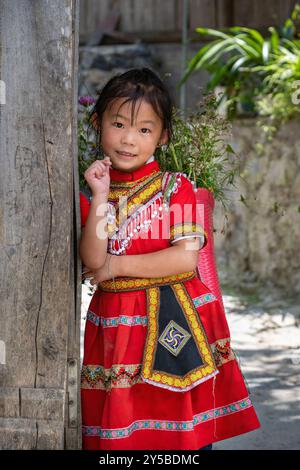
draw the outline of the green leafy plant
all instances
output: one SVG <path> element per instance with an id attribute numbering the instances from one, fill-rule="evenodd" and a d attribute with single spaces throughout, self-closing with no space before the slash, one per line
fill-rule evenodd
<path id="1" fill-rule="evenodd" d="M 274 53 L 273 58 L 273 63 L 267 66 L 254 68 L 253 72 L 259 71 L 264 68 L 266 75 L 263 81 L 264 93 L 257 97 L 257 107 L 259 116 L 268 118 L 267 119 L 258 121 L 258 125 L 264 130 L 267 140 L 271 140 L 274 135 L 282 124 L 299 114 L 300 110 L 299 104 L 300 86 L 300 41 L 296 40 L 287 40 L 286 38 Z"/>
<path id="2" fill-rule="evenodd" d="M 193 113 L 184 120 L 180 115 L 179 110 L 174 110 L 174 118 L 173 116 L 174 128 L 173 137 L 166 150 L 158 150 L 157 157 L 162 170 L 185 173 L 194 183 L 195 187 L 205 188 L 212 192 L 215 199 L 220 201 L 225 209 L 228 201 L 227 192 L 231 186 L 234 186 L 235 178 L 239 172 L 239 160 L 235 152 L 228 142 L 228 137 L 231 131 L 231 125 L 228 120 L 221 116 L 217 111 L 217 100 L 215 95 L 211 94 L 204 97 L 199 111 Z"/>
<path id="3" fill-rule="evenodd" d="M 267 110 L 262 101 L 266 95 L 270 95 L 270 88 L 273 79 L 279 87 L 273 90 L 271 97 L 282 102 L 283 94 L 285 99 L 290 95 L 290 82 L 298 79 L 299 63 L 299 36 L 298 29 L 300 21 L 300 6 L 296 5 L 290 18 L 285 21 L 284 25 L 276 29 L 272 26 L 268 28 L 271 36 L 264 38 L 258 30 L 244 27 L 236 26 L 222 30 L 217 30 L 206 28 L 197 28 L 196 31 L 203 36 L 210 36 L 216 39 L 202 47 L 189 63 L 180 84 L 184 83 L 194 71 L 202 69 L 210 72 L 210 78 L 207 84 L 207 91 L 215 90 L 219 86 L 224 87 L 224 92 L 218 99 L 218 105 L 224 104 L 229 117 L 236 117 L 239 104 L 244 111 L 257 116 L 261 112 L 263 107 Z M 279 84 L 282 77 L 282 72 L 289 75 L 289 80 L 284 80 L 281 84 L 281 90 Z M 278 105 L 274 103 L 274 112 L 278 112 Z M 275 97 L 277 89 L 282 97 Z"/>

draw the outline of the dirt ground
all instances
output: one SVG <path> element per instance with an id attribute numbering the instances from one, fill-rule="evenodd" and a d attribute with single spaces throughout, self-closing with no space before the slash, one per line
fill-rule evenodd
<path id="1" fill-rule="evenodd" d="M 261 428 L 252 432 L 219 442 L 214 444 L 214 450 L 293 450 L 300 449 L 300 411 L 299 407 L 300 387 L 300 305 L 282 300 L 273 301 L 271 296 L 266 297 L 263 302 L 253 303 L 246 298 L 234 294 L 230 295 L 224 293 L 223 297 L 226 314 L 231 334 L 233 348 L 238 354 L 242 370 L 250 389 L 250 395 L 261 423 Z"/>
<path id="2" fill-rule="evenodd" d="M 241 368 L 250 390 L 250 395 L 261 423 L 261 428 L 252 432 L 214 443 L 213 450 L 293 450 L 300 449 L 300 399 L 300 303 L 295 301 L 272 299 L 272 296 L 265 296 L 262 302 L 233 292 L 227 292 L 224 288 L 223 297 L 226 314 L 231 334 L 232 346 L 239 358 Z M 82 346 L 86 312 L 91 298 L 89 289 L 87 285 L 83 285 L 82 310 Z"/>

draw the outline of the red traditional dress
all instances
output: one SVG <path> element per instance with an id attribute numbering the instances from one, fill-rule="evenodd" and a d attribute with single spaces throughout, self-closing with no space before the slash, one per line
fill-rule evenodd
<path id="1" fill-rule="evenodd" d="M 83 449 L 108 450 L 195 450 L 211 443 L 255 430 L 260 424 L 253 406 L 234 352 L 230 345 L 230 333 L 226 318 L 218 300 L 199 278 L 196 271 L 160 278 L 132 278 L 118 278 L 100 283 L 91 300 L 87 314 L 81 384 Z M 121 256 L 150 253 L 170 247 L 174 241 L 188 237 L 204 237 L 205 233 L 197 221 L 196 198 L 192 183 L 181 173 L 161 172 L 157 161 L 152 161 L 135 171 L 128 173 L 110 168 L 111 183 L 108 205 L 109 253 Z M 82 227 L 86 222 L 91 198 L 81 192 L 80 197 Z M 182 208 L 183 220 L 177 218 Z"/>

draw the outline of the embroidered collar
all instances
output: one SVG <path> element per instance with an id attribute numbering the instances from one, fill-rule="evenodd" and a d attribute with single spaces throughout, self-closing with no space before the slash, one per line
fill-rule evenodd
<path id="1" fill-rule="evenodd" d="M 141 167 L 131 172 L 124 172 L 110 167 L 110 177 L 112 181 L 119 181 L 130 182 L 137 181 L 146 176 L 150 176 L 150 174 L 161 171 L 158 162 L 156 160 L 146 163 Z"/>

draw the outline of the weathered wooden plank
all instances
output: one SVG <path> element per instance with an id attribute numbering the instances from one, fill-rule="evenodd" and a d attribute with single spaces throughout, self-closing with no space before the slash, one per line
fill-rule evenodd
<path id="1" fill-rule="evenodd" d="M 289 15 L 296 1 L 284 0 L 265 0 L 263 3 L 259 0 L 253 0 L 251 3 L 247 0 L 234 0 L 234 24 L 257 28 L 266 28 L 271 25 L 277 25 L 282 24 Z"/>
<path id="2" fill-rule="evenodd" d="M 80 35 L 85 34 L 87 34 L 88 30 L 88 26 L 86 21 L 87 17 L 87 5 L 86 1 L 80 1 L 79 21 L 79 33 Z"/>
<path id="3" fill-rule="evenodd" d="M 230 26 L 233 26 L 233 12 L 234 0 L 215 0 L 215 18 L 216 24 L 218 28 L 222 28 Z"/>
<path id="4" fill-rule="evenodd" d="M 189 16 L 190 30 L 193 30 L 198 27 L 205 27 L 216 28 L 216 8 L 215 1 L 207 0 L 190 0 L 189 11 L 190 15 Z M 180 17 L 182 15 L 179 13 Z"/>
<path id="5" fill-rule="evenodd" d="M 51 421 L 51 423 L 45 420 L 41 420 L 37 421 L 33 419 L 15 418 L 0 418 L 0 450 L 49 450 L 62 449 L 64 444 L 64 428 L 61 421 Z"/>
<path id="6" fill-rule="evenodd" d="M 109 10 L 113 7 L 119 9 L 121 14 L 119 31 L 135 35 L 139 34 L 142 39 L 158 42 L 174 41 L 174 33 L 180 41 L 180 33 L 182 26 L 182 0 L 129 0 L 80 0 L 80 32 L 81 42 L 85 40 L 101 23 Z M 297 0 L 266 0 L 262 2 L 258 0 L 189 0 L 190 21 L 190 32 L 198 26 L 218 28 L 234 25 L 242 25 L 264 29 L 269 25 L 282 23 L 290 13 Z M 169 36 L 161 37 L 161 32 L 165 32 Z"/>
<path id="7" fill-rule="evenodd" d="M 121 15 L 119 31 L 133 33 L 145 31 L 173 31 L 176 24 L 176 6 L 177 0 L 145 0 L 124 0 L 120 1 L 102 0 L 81 0 L 80 13 L 80 35 L 90 35 L 96 30 L 103 21 L 109 11 L 113 8 L 119 9 Z"/>
<path id="8" fill-rule="evenodd" d="M 175 9 L 176 2 L 173 0 L 165 0 L 163 1 L 159 0 L 155 0 L 152 4 L 153 11 L 152 18 L 152 30 L 161 31 L 174 31 L 176 22 Z"/>
<path id="9" fill-rule="evenodd" d="M 71 247 L 73 247 L 73 252 L 70 257 L 69 284 L 74 286 L 74 291 L 70 301 L 70 305 L 68 327 L 67 362 L 69 371 L 69 366 L 74 361 L 77 371 L 76 383 L 72 390 L 74 395 L 72 398 L 74 402 L 72 406 L 77 410 L 75 423 L 71 423 L 69 417 L 70 395 L 69 388 L 67 385 L 66 394 L 65 431 L 65 449 L 81 449 L 82 445 L 81 414 L 80 379 L 81 372 L 79 367 L 80 361 L 81 295 L 81 261 L 79 255 L 79 245 L 81 225 L 80 220 L 79 193 L 78 150 L 77 145 L 77 139 L 78 79 L 78 50 L 79 28 L 79 0 L 75 1 L 73 11 L 73 57 L 72 61 L 73 91 L 73 111 L 72 119 L 73 139 L 72 144 L 73 166 L 73 195 L 72 199 L 73 225 L 71 228 Z M 69 372 L 66 379 L 69 380 Z"/>
<path id="10" fill-rule="evenodd" d="M 7 388 L 1 387 L 0 390 L 0 416 L 3 417 L 11 417 L 11 418 L 20 416 L 19 415 L 19 390 L 16 388 L 11 388 L 13 387 Z"/>
<path id="11" fill-rule="evenodd" d="M 65 389 L 52 389 L 48 388 L 44 389 L 28 388 L 20 388 L 20 416 L 23 418 L 31 418 L 49 420 L 60 420 L 61 424 L 64 421 Z"/>
<path id="12" fill-rule="evenodd" d="M 5 414 L 16 414 L 18 388 L 25 401 L 20 403 L 18 413 L 37 417 L 37 427 L 41 418 L 58 417 L 63 430 L 65 414 L 64 396 L 43 402 L 40 389 L 66 389 L 69 322 L 74 320 L 69 311 L 74 307 L 74 271 L 70 274 L 70 258 L 74 255 L 70 235 L 73 229 L 73 172 L 74 126 L 73 115 L 74 99 L 73 64 L 75 60 L 73 50 L 73 11 L 77 0 L 58 0 L 33 2 L 29 0 L 0 0 L 1 21 L 0 36 L 1 49 L 0 62 L 1 79 L 6 83 L 6 104 L 0 106 L 0 155 L 1 161 L 0 184 L 0 194 L 3 210 L 0 227 L 0 254 L 2 261 L 0 275 L 0 340 L 5 343 L 6 358 L 0 369 L 0 382 L 3 388 L 14 388 L 15 402 L 2 399 L 2 409 Z M 53 445 L 62 447 L 64 432 L 58 431 L 56 419 L 50 419 L 49 426 L 57 437 L 52 439 Z M 24 428 L 18 446 L 29 448 L 32 444 L 31 431 Z M 14 429 L 10 448 L 14 448 Z M 10 421 L 5 421 L 5 427 L 9 426 Z"/>
<path id="13" fill-rule="evenodd" d="M 5 386 L 38 386 L 63 387 L 66 368 L 66 349 L 68 306 L 71 293 L 69 283 L 70 234 L 72 185 L 71 133 L 72 91 L 70 52 L 72 31 L 69 15 L 71 14 L 71 0 L 63 0 L 70 9 L 58 7 L 57 2 L 46 2 L 50 21 L 44 14 L 43 2 L 22 1 L 1 1 L 1 12 L 5 19 L 2 23 L 2 52 L 3 78 L 8 85 L 7 104 L 1 110 L 1 132 L 6 138 L 1 140 L 1 198 L 4 204 L 3 224 L 5 228 L 4 243 L 0 248 L 2 259 L 6 261 L 5 269 L 1 273 L 1 320 L 7 346 L 7 363 L 2 369 Z M 20 73 L 15 73 L 16 65 Z"/>
<path id="14" fill-rule="evenodd" d="M 37 439 L 36 450 L 47 450 L 64 449 L 64 426 L 62 420 L 55 421 L 37 420 Z"/>
<path id="15" fill-rule="evenodd" d="M 110 9 L 111 5 L 110 0 L 87 0 L 83 3 L 85 4 L 86 12 L 85 25 L 86 23 L 86 33 L 91 34 L 100 27 L 108 13 Z"/>
<path id="16" fill-rule="evenodd" d="M 253 14 L 252 21 L 250 27 L 267 27 L 271 25 L 280 23 L 279 12 L 280 0 L 265 1 L 263 2 L 260 0 L 254 0 L 253 3 L 253 10 L 252 8 Z M 248 19 L 244 17 L 243 21 L 244 23 L 248 21 Z"/>
<path id="17" fill-rule="evenodd" d="M 278 9 L 279 13 L 278 13 L 280 21 L 281 22 L 282 22 L 287 18 L 289 17 L 296 3 L 299 3 L 298 0 L 280 0 L 279 3 Z"/>
<path id="18" fill-rule="evenodd" d="M 249 26 L 253 24 L 254 17 L 253 10 L 253 2 L 249 2 L 248 0 L 234 0 L 234 12 L 233 25 L 245 25 Z"/>
<path id="19" fill-rule="evenodd" d="M 0 418 L 0 450 L 27 450 L 36 449 L 37 445 L 37 425 L 35 420 L 26 419 L 18 418 Z"/>
<path id="20" fill-rule="evenodd" d="M 154 17 L 154 3 L 148 0 L 142 2 L 138 2 L 134 1 L 134 4 L 132 10 L 133 15 L 132 16 L 132 22 L 131 26 L 129 30 L 134 31 L 149 31 L 153 30 L 154 20 L 153 15 Z"/>
<path id="21" fill-rule="evenodd" d="M 120 30 L 123 31 L 129 32 L 133 32 L 132 30 L 133 18 L 135 14 L 134 1 L 132 0 L 124 0 L 121 2 L 120 9 L 121 13 L 120 24 Z"/>

